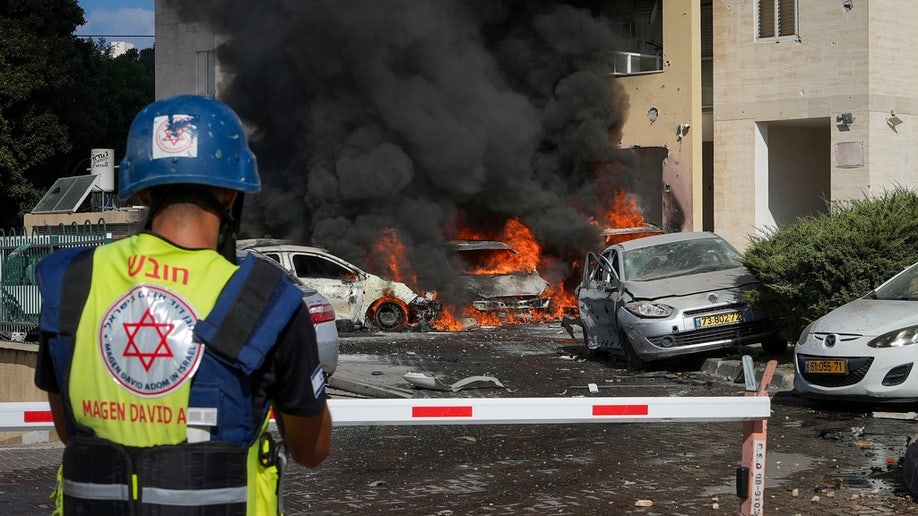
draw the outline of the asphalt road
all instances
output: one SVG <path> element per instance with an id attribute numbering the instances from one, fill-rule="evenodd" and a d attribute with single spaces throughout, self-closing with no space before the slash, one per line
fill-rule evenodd
<path id="1" fill-rule="evenodd" d="M 380 514 L 393 512 L 422 515 L 575 514 L 739 514 L 739 500 L 735 494 L 735 471 L 742 457 L 742 422 L 696 423 L 672 423 L 403 426 L 335 426 L 332 456 L 317 469 L 291 466 L 285 479 L 287 514 Z M 704 357 L 665 364 L 644 373 L 629 373 L 618 357 L 591 357 L 582 353 L 582 344 L 557 324 L 533 324 L 454 333 L 342 333 L 340 378 L 409 392 L 412 397 L 628 397 L 743 396 L 745 385 L 731 376 L 701 372 L 715 362 L 739 360 L 741 354 L 750 354 L 762 365 L 756 346 L 704 363 Z M 901 480 L 901 459 L 917 424 L 911 419 L 896 419 L 916 407 L 871 407 L 843 404 L 830 406 L 801 399 L 784 383 L 771 388 L 772 414 L 769 423 L 765 500 L 765 514 L 905 514 L 918 512 L 918 504 L 908 495 Z M 60 455 L 59 445 L 0 447 L 0 514 L 49 514 L 48 494 Z M 503 387 L 484 382 L 453 392 L 417 388 L 403 378 L 406 372 L 430 373 L 447 385 L 475 375 L 496 378 Z M 779 359 L 779 370 L 786 376 L 791 353 Z M 334 398 L 359 397 L 351 392 L 331 389 Z"/>
<path id="2" fill-rule="evenodd" d="M 290 477 L 289 506 L 294 513 L 357 514 L 400 512 L 410 514 L 738 514 L 734 473 L 742 458 L 742 422 L 597 424 L 336 427 L 333 456 L 317 470 L 296 469 Z M 702 373 L 714 364 L 740 360 L 742 353 L 752 355 L 761 369 L 765 361 L 756 345 L 731 354 L 665 363 L 637 375 L 626 371 L 620 357 L 587 356 L 578 338 L 572 338 L 557 323 L 481 329 L 464 333 L 342 334 L 341 375 L 411 391 L 415 397 L 743 396 L 745 385 L 736 378 Z M 873 411 L 904 413 L 915 407 L 874 407 L 818 404 L 796 396 L 789 384 L 791 353 L 779 358 L 779 374 L 771 393 L 773 414 L 769 421 L 765 512 L 773 514 L 904 514 L 918 511 L 901 482 L 901 459 L 916 425 L 914 420 L 893 419 Z M 454 393 L 418 389 L 402 378 L 406 372 L 431 373 L 447 385 L 472 376 L 494 376 L 504 388 L 486 384 Z"/>

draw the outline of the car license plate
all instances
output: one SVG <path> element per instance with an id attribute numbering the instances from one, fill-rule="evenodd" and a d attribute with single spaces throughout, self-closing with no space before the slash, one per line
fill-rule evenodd
<path id="1" fill-rule="evenodd" d="M 736 311 L 734 312 L 730 312 L 712 315 L 697 317 L 695 320 L 695 325 L 696 329 L 724 325 L 735 324 L 743 322 L 743 317 L 741 312 Z"/>
<path id="2" fill-rule="evenodd" d="M 806 360 L 806 368 L 808 373 L 825 374 L 847 374 L 847 362 L 844 360 Z"/>

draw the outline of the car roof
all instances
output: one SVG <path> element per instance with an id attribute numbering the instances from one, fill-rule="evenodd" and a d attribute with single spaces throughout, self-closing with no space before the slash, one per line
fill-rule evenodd
<path id="1" fill-rule="evenodd" d="M 619 228 L 607 228 L 603 229 L 602 234 L 603 237 L 612 236 L 617 236 L 633 234 L 650 233 L 660 234 L 664 233 L 662 229 L 655 225 L 651 224 L 646 224 L 642 226 Z"/>
<path id="2" fill-rule="evenodd" d="M 714 238 L 721 238 L 713 232 L 683 232 L 669 233 L 638 238 L 617 244 L 610 247 L 619 247 L 626 251 L 669 243 L 684 241 Z"/>
<path id="3" fill-rule="evenodd" d="M 265 257 L 259 258 L 257 256 L 253 259 L 260 259 L 286 276 L 306 294 L 311 296 L 318 295 L 327 300 L 327 298 L 321 294 L 313 287 L 307 284 L 295 275 L 273 260 Z M 246 255 L 252 250 L 246 249 L 237 249 L 236 255 L 238 260 L 246 259 Z"/>
<path id="4" fill-rule="evenodd" d="M 500 241 L 486 240 L 452 240 L 443 244 L 449 249 L 455 251 L 499 250 L 508 250 L 518 254 L 518 251 L 508 244 Z"/>
<path id="5" fill-rule="evenodd" d="M 320 247 L 301 245 L 289 240 L 275 239 L 245 239 L 237 241 L 237 249 L 242 250 L 255 250 L 261 252 L 291 250 L 320 253 L 329 253 L 326 249 Z"/>

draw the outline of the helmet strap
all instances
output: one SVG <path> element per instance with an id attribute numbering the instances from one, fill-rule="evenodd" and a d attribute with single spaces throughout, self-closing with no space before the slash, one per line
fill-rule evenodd
<path id="1" fill-rule="evenodd" d="M 244 195 L 240 192 L 237 196 L 235 202 L 230 210 L 225 211 L 221 220 L 220 233 L 218 237 L 217 250 L 222 256 L 232 263 L 236 263 L 236 238 L 240 225 L 243 202 Z"/>

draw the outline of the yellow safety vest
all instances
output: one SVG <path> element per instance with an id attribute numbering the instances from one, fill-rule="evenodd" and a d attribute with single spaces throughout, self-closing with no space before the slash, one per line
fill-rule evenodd
<path id="1" fill-rule="evenodd" d="M 66 382 L 65 402 L 78 428 L 87 429 L 70 436 L 64 454 L 57 497 L 59 510 L 77 504 L 92 511 L 109 509 L 157 513 L 165 507 L 224 505 L 228 514 L 278 514 L 278 463 L 264 460 L 266 456 L 285 458 L 282 453 L 266 453 L 267 417 L 246 449 L 230 443 L 207 442 L 208 428 L 220 417 L 215 407 L 188 407 L 192 380 L 205 355 L 205 347 L 193 337 L 193 327 L 210 313 L 225 286 L 239 268 L 214 251 L 181 249 L 151 234 L 140 234 L 93 249 L 90 287 L 73 339 L 73 351 Z"/>

